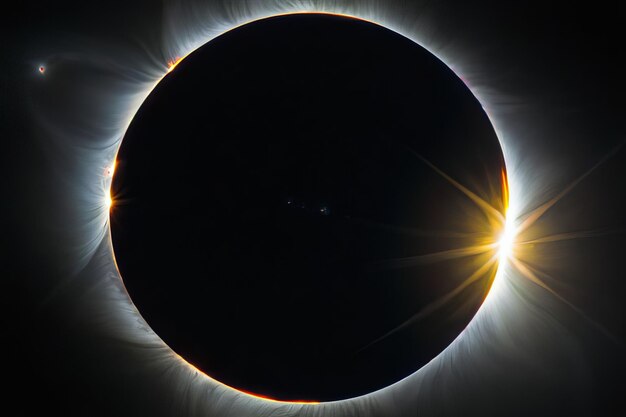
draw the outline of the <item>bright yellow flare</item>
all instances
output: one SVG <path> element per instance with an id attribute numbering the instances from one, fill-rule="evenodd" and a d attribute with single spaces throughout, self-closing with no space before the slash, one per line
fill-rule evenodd
<path id="1" fill-rule="evenodd" d="M 500 263 L 502 263 L 508 259 L 513 256 L 516 235 L 516 231 L 515 222 L 513 216 L 509 215 L 506 217 L 504 226 L 500 236 L 498 240 L 498 251 Z"/>
<path id="2" fill-rule="evenodd" d="M 167 72 L 169 73 L 170 72 L 182 61 L 184 57 L 176 57 L 175 59 L 168 61 L 168 68 Z"/>
<path id="3" fill-rule="evenodd" d="M 517 229 L 514 210 L 511 208 L 508 179 L 505 171 L 503 168 L 501 172 L 502 190 L 502 199 L 503 199 L 505 215 L 501 230 L 497 239 L 498 256 L 500 264 L 504 263 L 508 259 L 514 255 L 514 250 L 516 242 Z"/>
<path id="4" fill-rule="evenodd" d="M 110 193 L 110 192 L 106 194 L 105 199 L 105 203 L 107 208 L 109 209 L 112 207 L 113 203 L 113 199 Z"/>

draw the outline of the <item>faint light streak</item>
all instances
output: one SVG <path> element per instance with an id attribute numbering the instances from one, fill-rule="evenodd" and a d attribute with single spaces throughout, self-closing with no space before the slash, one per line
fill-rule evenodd
<path id="1" fill-rule="evenodd" d="M 413 154 L 432 169 L 445 179 L 458 190 L 464 194 L 486 213 L 489 219 L 503 224 L 505 219 L 503 214 L 485 200 L 450 176 L 421 155 L 411 149 Z"/>
<path id="2" fill-rule="evenodd" d="M 527 215 L 520 225 L 519 228 L 519 233 L 525 232 L 529 228 L 535 223 L 549 210 L 586 178 L 609 159 L 613 156 L 621 149 L 625 142 L 621 142 L 609 152 L 595 164 L 585 172 L 573 181 L 554 197 L 541 205 Z"/>
<path id="3" fill-rule="evenodd" d="M 501 169 L 501 205 L 504 209 L 504 214 L 491 204 L 484 198 L 475 193 L 422 156 L 416 152 L 406 148 L 414 155 L 443 178 L 457 190 L 463 194 L 483 212 L 487 218 L 486 222 L 474 219 L 475 223 L 481 225 L 488 238 L 477 238 L 473 245 L 427 254 L 392 260 L 394 267 L 404 267 L 428 263 L 439 262 L 462 258 L 482 256 L 489 256 L 472 273 L 453 289 L 428 305 L 402 323 L 358 350 L 359 353 L 440 309 L 457 297 L 468 287 L 475 282 L 488 276 L 491 284 L 498 277 L 502 275 L 499 271 L 506 265 L 506 260 L 514 254 L 514 249 L 517 233 L 515 211 L 511 207 L 508 178 L 505 169 Z"/>
<path id="4" fill-rule="evenodd" d="M 620 150 L 626 142 L 621 142 L 605 155 L 594 165 L 566 186 L 553 197 L 525 215 L 520 216 L 522 220 L 518 226 L 516 216 L 507 216 L 507 222 L 502 236 L 501 247 L 501 259 L 509 261 L 511 265 L 524 278 L 538 286 L 568 306 L 582 317 L 589 323 L 614 342 L 619 343 L 615 337 L 599 323 L 595 321 L 581 309 L 565 298 L 541 278 L 551 278 L 548 274 L 530 264 L 537 264 L 533 251 L 525 250 L 539 243 L 546 243 L 585 238 L 609 234 L 605 231 L 601 232 L 589 231 L 560 233 L 529 239 L 523 236 L 528 235 L 536 235 L 536 228 L 539 220 L 564 197 L 568 194 L 578 185 Z"/>
<path id="5" fill-rule="evenodd" d="M 356 352 L 360 352 L 376 344 L 390 336 L 433 313 L 443 307 L 457 296 L 464 290 L 473 283 L 479 280 L 491 271 L 495 277 L 497 273 L 497 263 L 498 257 L 497 254 L 490 257 L 486 262 L 481 265 L 456 287 L 433 302 L 429 304 L 417 313 L 399 325 L 363 347 Z"/>
<path id="6" fill-rule="evenodd" d="M 431 253 L 401 258 L 396 258 L 391 260 L 378 262 L 380 264 L 387 265 L 391 268 L 401 268 L 419 265 L 429 264 L 484 254 L 492 251 L 498 247 L 498 243 L 488 243 L 486 244 L 478 244 L 470 246 L 452 249 Z"/>

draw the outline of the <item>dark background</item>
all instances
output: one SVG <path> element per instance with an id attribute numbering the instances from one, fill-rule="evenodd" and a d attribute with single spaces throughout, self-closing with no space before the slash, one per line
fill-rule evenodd
<path id="1" fill-rule="evenodd" d="M 92 4 L 22 2 L 2 12 L 2 53 L 0 59 L 0 119 L 2 147 L 2 261 L 3 379 L 8 385 L 3 402 L 17 406 L 16 415 L 33 415 L 60 410 L 66 415 L 121 415 L 129 410 L 140 410 L 127 386 L 120 392 L 118 380 L 94 374 L 89 366 L 90 353 L 102 347 L 102 340 L 77 341 L 81 312 L 64 307 L 72 295 L 63 293 L 53 303 L 45 302 L 52 289 L 45 278 L 61 274 L 56 252 L 40 242 L 50 237 L 42 227 L 47 217 L 36 209 L 47 206 L 57 191 L 46 179 L 46 173 L 55 168 L 40 143 L 36 141 L 29 92 L 39 52 L 54 38 L 57 48 L 87 39 L 112 44 L 140 38 L 159 39 L 160 5 L 152 3 Z M 456 4 L 443 2 L 429 4 L 425 10 L 439 33 L 456 40 L 456 50 L 485 72 L 493 91 L 486 92 L 494 108 L 490 109 L 503 126 L 520 133 L 517 140 L 529 142 L 524 147 L 537 152 L 526 157 L 541 161 L 556 173 L 555 184 L 565 184 L 587 169 L 624 138 L 624 55 L 622 25 L 625 9 L 617 2 L 597 2 L 580 5 L 538 2 L 511 5 L 505 2 Z M 569 292 L 578 305 L 619 339 L 617 345 L 581 324 L 579 315 L 566 316 L 589 371 L 574 389 L 553 374 L 544 381 L 525 376 L 521 366 L 501 381 L 490 381 L 494 397 L 474 396 L 470 387 L 463 401 L 468 415 L 624 415 L 624 308 L 623 235 L 617 233 L 576 249 L 558 260 L 570 263 L 574 280 Z M 593 178 L 562 204 L 575 210 L 554 220 L 563 224 L 593 225 L 619 232 L 624 231 L 624 183 L 626 162 L 623 150 L 606 163 Z"/>

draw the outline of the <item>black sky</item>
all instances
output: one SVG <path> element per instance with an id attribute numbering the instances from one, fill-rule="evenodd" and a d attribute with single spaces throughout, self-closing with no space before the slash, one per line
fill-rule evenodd
<path id="1" fill-rule="evenodd" d="M 8 384 L 5 402 L 16 404 L 22 416 L 61 411 L 65 415 L 129 415 L 162 408 L 138 401 L 141 390 L 106 372 L 107 363 L 96 363 L 100 353 L 116 348 L 116 341 L 96 337 L 84 338 L 83 320 L 85 312 L 72 305 L 72 293 L 86 283 L 49 284 L 64 272 L 63 255 L 54 230 L 63 229 L 62 204 L 54 200 L 65 187 L 48 181 L 59 160 L 50 160 L 46 145 L 39 140 L 39 128 L 32 110 L 37 109 L 37 66 L 51 42 L 59 50 L 88 46 L 106 51 L 121 43 L 137 46 L 137 39 L 161 39 L 161 5 L 153 2 L 90 4 L 20 2 L 16 7 L 2 11 L 0 71 L 0 117 L 2 209 L 2 262 L 0 273 L 6 283 L 2 291 L 4 379 Z M 554 170 L 554 187 L 564 185 L 586 170 L 624 138 L 625 93 L 623 32 L 624 8 L 619 2 L 597 2 L 581 5 L 535 2 L 514 5 L 507 2 L 460 4 L 433 2 L 425 10 L 442 38 L 455 40 L 454 51 L 473 63 L 467 68 L 482 73 L 491 89 L 484 92 L 494 106 L 490 110 L 503 128 L 515 130 L 529 157 Z M 576 383 L 561 380 L 556 370 L 538 380 L 526 366 L 511 370 L 508 379 L 486 382 L 482 388 L 470 387 L 458 401 L 466 405 L 467 415 L 624 415 L 624 356 L 625 328 L 623 246 L 626 158 L 621 150 L 561 204 L 564 209 L 545 221 L 547 229 L 602 229 L 614 232 L 606 236 L 562 246 L 552 269 L 570 277 L 567 286 L 560 282 L 567 296 L 617 338 L 617 345 L 588 326 L 577 314 L 557 313 L 572 335 L 585 372 Z M 496 394 L 487 401 L 482 389 Z M 63 95 L 59 94 L 58 106 L 64 106 Z"/>

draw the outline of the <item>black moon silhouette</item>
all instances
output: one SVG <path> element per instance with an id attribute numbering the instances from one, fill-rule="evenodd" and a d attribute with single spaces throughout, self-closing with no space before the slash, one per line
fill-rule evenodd
<path id="1" fill-rule="evenodd" d="M 502 184 L 504 162 L 498 138 L 480 103 L 449 67 L 413 41 L 374 23 L 340 16 L 308 14 L 275 17 L 246 24 L 215 38 L 182 60 L 152 91 L 132 121 L 119 150 L 112 186 L 111 233 L 116 260 L 128 293 L 147 323 L 177 354 L 218 381 L 244 391 L 281 400 L 329 401 L 370 393 L 410 375 L 446 348 L 466 328 L 485 298 L 495 274 L 492 268 L 439 308 L 406 325 L 402 325 L 463 282 L 482 259 L 474 256 L 442 261 L 426 256 L 469 245 L 478 237 L 489 234 L 480 210 L 433 167 L 454 178 L 504 212 Z"/>

